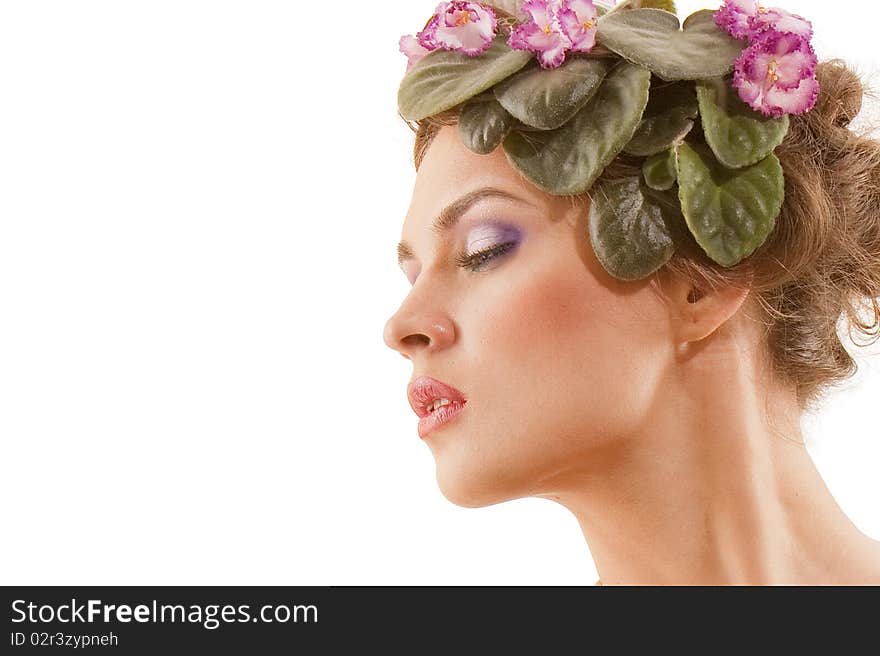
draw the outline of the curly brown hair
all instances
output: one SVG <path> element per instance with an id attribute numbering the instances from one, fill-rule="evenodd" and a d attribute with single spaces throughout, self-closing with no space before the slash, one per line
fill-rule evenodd
<path id="1" fill-rule="evenodd" d="M 791 118 L 790 130 L 776 152 L 785 171 L 785 201 L 773 232 L 757 251 L 734 267 L 724 268 L 709 259 L 692 237 L 678 248 L 672 259 L 659 271 L 683 277 L 699 287 L 715 289 L 727 286 L 747 288 L 762 312 L 766 343 L 775 374 L 795 387 L 801 411 L 813 407 L 828 389 L 854 375 L 858 367 L 839 336 L 838 324 L 842 317 L 847 321 L 849 338 L 858 346 L 871 346 L 880 336 L 880 143 L 867 128 L 857 133 L 850 126 L 869 91 L 862 78 L 840 59 L 821 62 L 816 72 L 822 89 L 814 110 Z M 457 124 L 460 106 L 408 125 L 415 132 L 414 163 L 417 170 L 440 127 Z M 604 172 L 597 183 L 639 174 L 640 161 L 622 154 Z M 589 191 L 578 199 L 589 200 Z"/>

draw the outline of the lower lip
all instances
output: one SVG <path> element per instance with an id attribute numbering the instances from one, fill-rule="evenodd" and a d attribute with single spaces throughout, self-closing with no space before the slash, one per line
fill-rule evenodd
<path id="1" fill-rule="evenodd" d="M 420 419 L 418 425 L 418 432 L 421 438 L 425 438 L 434 431 L 446 425 L 459 415 L 464 407 L 464 403 L 454 402 L 443 406 L 433 412 L 427 416 Z"/>

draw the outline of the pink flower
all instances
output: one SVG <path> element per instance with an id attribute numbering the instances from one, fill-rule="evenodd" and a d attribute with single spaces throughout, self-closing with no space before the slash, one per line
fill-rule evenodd
<path id="1" fill-rule="evenodd" d="M 715 12 L 714 19 L 717 25 L 737 39 L 746 39 L 752 37 L 752 30 L 749 25 L 749 18 L 757 13 L 758 7 L 756 0 L 725 0 L 724 5 Z"/>
<path id="2" fill-rule="evenodd" d="M 438 48 L 455 51 L 471 56 L 481 55 L 492 43 L 495 35 L 497 20 L 493 11 L 477 2 L 451 1 L 439 3 L 434 15 L 426 27 L 416 35 L 420 45 L 428 51 Z"/>
<path id="3" fill-rule="evenodd" d="M 785 114 L 801 114 L 807 112 L 815 105 L 819 92 L 819 85 L 815 75 L 817 64 L 817 58 L 809 42 L 803 37 L 795 34 L 766 31 L 745 50 L 735 64 L 733 84 L 743 101 L 762 114 L 778 118 Z"/>
<path id="4" fill-rule="evenodd" d="M 417 40 L 421 46 L 429 51 L 432 51 L 440 47 L 435 38 L 437 28 L 439 21 L 439 16 L 436 12 L 431 18 L 429 22 L 424 29 L 416 34 Z M 442 7 L 442 3 L 438 8 Z"/>
<path id="5" fill-rule="evenodd" d="M 772 30 L 782 33 L 791 33 L 808 39 L 812 38 L 812 26 L 810 22 L 798 16 L 781 9 L 773 8 L 768 9 L 755 0 L 725 0 L 724 4 L 714 15 L 716 24 L 737 39 L 753 39 L 766 30 Z"/>
<path id="6" fill-rule="evenodd" d="M 415 36 L 411 35 L 406 35 L 400 38 L 399 45 L 400 51 L 407 55 L 408 59 L 407 71 L 427 54 L 432 51 L 423 47 Z"/>
<path id="7" fill-rule="evenodd" d="M 769 29 L 778 32 L 798 35 L 808 40 L 812 38 L 813 34 L 812 24 L 807 20 L 799 16 L 780 9 L 759 7 L 757 13 L 749 18 L 749 26 L 755 34 L 759 34 Z"/>
<path id="8" fill-rule="evenodd" d="M 598 11 L 591 0 L 564 0 L 562 7 L 559 12 L 559 21 L 562 31 L 571 42 L 571 50 L 577 52 L 590 52 L 595 45 L 598 19 Z"/>
<path id="9" fill-rule="evenodd" d="M 512 30 L 507 42 L 512 49 L 521 50 L 527 50 L 537 53 L 539 62 L 543 68 L 556 68 L 564 62 L 566 50 L 571 47 L 572 43 L 568 36 L 562 31 L 558 18 L 557 13 L 561 6 L 560 0 L 528 0 L 521 5 L 521 10 L 530 15 L 530 20 L 517 26 Z"/>

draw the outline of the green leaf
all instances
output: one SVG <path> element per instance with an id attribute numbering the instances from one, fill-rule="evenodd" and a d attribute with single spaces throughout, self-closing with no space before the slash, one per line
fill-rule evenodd
<path id="1" fill-rule="evenodd" d="M 643 176 L 647 185 L 654 190 L 665 191 L 672 189 L 677 179 L 677 173 L 675 155 L 675 151 L 671 149 L 666 151 L 659 153 L 647 159 L 643 166 Z"/>
<path id="2" fill-rule="evenodd" d="M 650 74 L 647 69 L 619 60 L 608 74 L 595 95 L 570 121 L 557 130 L 525 133 L 514 129 L 503 142 L 503 148 L 511 164 L 538 187 L 553 195 L 573 195 L 583 193 L 589 189 L 604 169 L 620 152 L 622 148 L 631 138 L 647 103 L 650 80 Z"/>
<path id="3" fill-rule="evenodd" d="M 669 149 L 684 138 L 692 129 L 698 113 L 698 105 L 692 82 L 683 83 L 663 83 L 652 87 L 649 102 L 636 133 L 624 149 L 628 154 L 640 157 L 647 157 Z"/>
<path id="4" fill-rule="evenodd" d="M 496 85 L 494 92 L 501 105 L 512 115 L 527 125 L 544 130 L 556 129 L 572 118 L 595 94 L 608 71 L 610 63 L 605 60 L 572 58 L 557 69 L 545 70 L 535 63 Z"/>
<path id="5" fill-rule="evenodd" d="M 610 13 L 626 10 L 646 8 L 662 9 L 676 14 L 674 3 L 672 0 L 619 0 L 614 6 L 609 9 L 605 9 L 602 5 L 596 5 L 599 16 Z"/>
<path id="6" fill-rule="evenodd" d="M 706 146 L 683 143 L 677 147 L 677 161 L 681 207 L 688 226 L 696 241 L 712 260 L 725 267 L 734 266 L 754 252 L 765 240 L 774 227 L 776 218 L 781 210 L 784 194 L 784 173 L 779 161 L 772 153 L 760 162 L 746 168 L 730 169 L 718 162 Z"/>
<path id="7" fill-rule="evenodd" d="M 679 20 L 674 14 L 658 9 L 635 9 L 610 13 L 598 20 L 597 41 L 628 60 L 650 69 L 654 74 L 666 81 L 699 79 L 723 76 L 732 70 L 735 61 L 747 45 L 744 41 L 734 39 L 716 25 L 711 10 L 698 11 L 685 20 L 683 30 L 679 30 Z"/>
<path id="8" fill-rule="evenodd" d="M 638 3 L 641 8 L 652 8 L 664 10 L 676 14 L 676 8 L 673 0 L 642 0 Z"/>
<path id="9" fill-rule="evenodd" d="M 471 57 L 457 52 L 440 49 L 431 52 L 414 65 L 405 75 L 401 82 L 398 93 L 398 105 L 401 116 L 406 120 L 417 121 L 451 108 L 470 99 L 523 68 L 533 56 L 532 52 L 513 50 L 507 45 L 503 37 L 498 37 L 489 48 L 479 56 Z"/>
<path id="10" fill-rule="evenodd" d="M 513 119 L 503 107 L 494 99 L 487 100 L 471 100 L 463 107 L 458 123 L 460 135 L 465 146 L 477 154 L 488 154 L 495 150 L 509 132 L 513 124 Z"/>
<path id="11" fill-rule="evenodd" d="M 697 82 L 697 94 L 705 139 L 719 161 L 729 168 L 741 168 L 761 161 L 781 144 L 789 129 L 789 119 L 787 115 L 779 119 L 768 118 L 753 110 L 741 100 L 729 81 L 721 78 Z"/>
<path id="12" fill-rule="evenodd" d="M 648 189 L 637 175 L 617 181 L 598 183 L 591 194 L 592 199 L 589 220 L 589 232 L 592 245 L 598 260 L 611 276 L 624 281 L 640 280 L 654 273 L 669 261 L 675 252 L 674 229 L 673 222 L 684 223 L 675 194 L 665 194 Z"/>
<path id="13" fill-rule="evenodd" d="M 522 0 L 488 0 L 487 2 L 481 3 L 490 7 L 496 7 L 516 18 L 520 20 L 524 20 L 528 18 L 528 14 L 522 11 L 521 8 Z"/>

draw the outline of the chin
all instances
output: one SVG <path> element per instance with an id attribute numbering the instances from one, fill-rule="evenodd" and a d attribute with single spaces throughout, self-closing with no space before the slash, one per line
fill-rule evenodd
<path id="1" fill-rule="evenodd" d="M 441 492 L 448 501 L 462 508 L 480 508 L 497 504 L 507 500 L 485 486 L 474 485 L 467 481 L 461 481 L 460 477 L 444 475 L 438 466 L 437 473 L 437 482 Z"/>
<path id="2" fill-rule="evenodd" d="M 511 474 L 511 463 L 502 458 L 494 461 L 487 458 L 485 453 L 478 457 L 471 452 L 460 453 L 453 450 L 441 450 L 441 454 L 435 452 L 436 470 L 436 480 L 441 492 L 448 501 L 463 508 L 479 508 L 493 505 L 525 496 L 528 485 Z"/>

